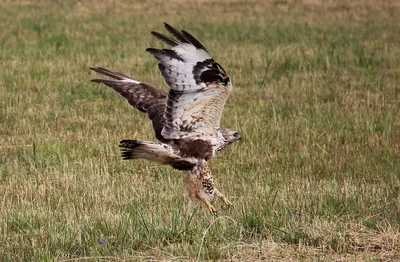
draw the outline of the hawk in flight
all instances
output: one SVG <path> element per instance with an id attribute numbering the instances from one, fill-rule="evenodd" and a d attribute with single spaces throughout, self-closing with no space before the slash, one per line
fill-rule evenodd
<path id="1" fill-rule="evenodd" d="M 112 80 L 96 79 L 91 80 L 97 83 L 102 83 L 112 88 L 125 98 L 134 107 L 140 111 L 146 113 L 152 123 L 155 134 L 160 143 L 148 141 L 122 140 L 119 145 L 122 149 L 122 158 L 126 160 L 133 159 L 147 159 L 162 165 L 169 165 L 176 169 L 184 171 L 184 180 L 188 187 L 190 204 L 196 204 L 201 201 L 207 206 L 210 212 L 216 215 L 217 211 L 211 203 L 214 199 L 214 195 L 220 198 L 226 206 L 232 205 L 230 201 L 216 188 L 207 162 L 218 154 L 228 146 L 241 138 L 239 132 L 226 128 L 220 128 L 220 122 L 223 109 L 232 88 L 230 79 L 225 71 L 210 55 L 206 49 L 199 41 L 186 31 L 179 31 L 165 23 L 165 28 L 172 34 L 174 38 L 155 32 L 151 34 L 171 47 L 168 49 L 161 49 L 149 48 L 145 50 L 159 60 L 158 67 L 169 89 L 168 94 L 147 84 L 135 80 L 121 73 L 113 72 L 103 68 L 90 68 L 96 72 L 112 78 Z"/>

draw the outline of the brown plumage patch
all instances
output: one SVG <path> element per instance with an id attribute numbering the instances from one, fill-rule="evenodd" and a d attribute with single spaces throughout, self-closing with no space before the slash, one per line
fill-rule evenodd
<path id="1" fill-rule="evenodd" d="M 207 161 L 211 159 L 213 150 L 211 143 L 209 141 L 205 141 L 200 139 L 195 139 L 195 140 L 188 138 L 184 138 L 182 139 L 176 140 L 175 139 L 174 144 L 179 147 L 182 157 L 193 157 L 199 159 L 204 159 Z"/>
<path id="2" fill-rule="evenodd" d="M 171 166 L 175 169 L 180 170 L 192 170 L 196 165 L 195 163 L 188 161 L 186 161 L 182 159 L 183 160 L 178 160 L 171 162 Z"/>

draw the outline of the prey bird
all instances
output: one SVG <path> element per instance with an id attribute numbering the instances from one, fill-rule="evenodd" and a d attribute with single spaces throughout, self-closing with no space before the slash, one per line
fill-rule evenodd
<path id="1" fill-rule="evenodd" d="M 189 192 L 189 203 L 191 207 L 202 201 L 211 213 L 217 215 L 217 210 L 211 203 L 215 196 L 219 197 L 227 207 L 232 203 L 215 187 L 212 175 L 207 162 L 218 154 L 228 146 L 234 142 L 241 139 L 240 133 L 234 130 L 226 128 L 219 128 L 223 109 L 232 88 L 230 79 L 225 71 L 210 55 L 206 49 L 199 41 L 186 31 L 180 31 L 165 23 L 165 27 L 174 37 L 170 37 L 156 32 L 150 32 L 156 38 L 169 45 L 170 49 L 147 48 L 146 51 L 154 56 L 159 62 L 158 67 L 169 89 L 168 94 L 147 84 L 135 80 L 123 74 L 115 72 L 99 67 L 90 69 L 113 79 L 94 79 L 90 81 L 104 84 L 112 88 L 125 98 L 134 107 L 140 111 L 146 113 L 152 123 L 155 134 L 160 143 L 148 141 L 122 140 L 119 145 L 122 149 L 122 156 L 123 160 L 136 159 L 147 159 L 162 165 L 170 165 L 175 169 L 184 171 L 184 180 Z"/>

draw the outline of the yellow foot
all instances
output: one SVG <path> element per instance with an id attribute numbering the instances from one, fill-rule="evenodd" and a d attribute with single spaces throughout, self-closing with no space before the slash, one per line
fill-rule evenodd
<path id="1" fill-rule="evenodd" d="M 228 208 L 233 205 L 224 195 L 222 198 L 221 196 L 221 199 L 224 205 L 221 207 L 224 209 Z"/>
<path id="2" fill-rule="evenodd" d="M 217 213 L 217 211 L 213 205 L 209 204 L 208 207 L 209 210 L 211 214 L 213 214 L 215 216 L 219 215 Z"/>

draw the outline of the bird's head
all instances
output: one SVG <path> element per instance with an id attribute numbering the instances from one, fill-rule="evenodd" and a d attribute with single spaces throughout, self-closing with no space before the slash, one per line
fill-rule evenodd
<path id="1" fill-rule="evenodd" d="M 223 128 L 225 129 L 221 129 L 222 134 L 224 138 L 229 144 L 241 139 L 241 136 L 239 132 L 238 131 L 227 128 Z"/>

